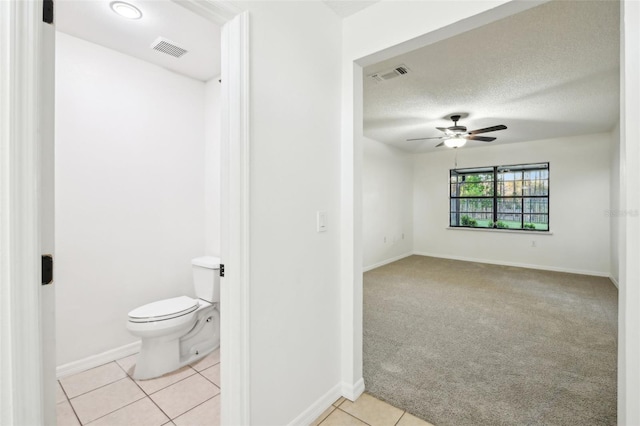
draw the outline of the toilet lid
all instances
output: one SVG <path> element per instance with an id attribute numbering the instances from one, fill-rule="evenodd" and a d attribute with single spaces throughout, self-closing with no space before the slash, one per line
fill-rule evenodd
<path id="1" fill-rule="evenodd" d="M 187 314 L 196 310 L 198 306 L 198 301 L 186 296 L 181 296 L 174 298 L 166 299 L 141 306 L 129 312 L 129 319 L 133 322 L 144 322 L 166 320 Z"/>

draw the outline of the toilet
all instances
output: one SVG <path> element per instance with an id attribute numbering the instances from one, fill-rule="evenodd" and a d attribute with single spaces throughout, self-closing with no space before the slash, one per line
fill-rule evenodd
<path id="1" fill-rule="evenodd" d="M 155 378 L 194 362 L 212 352 L 220 346 L 220 318 L 219 309 L 220 293 L 219 278 L 220 258 L 205 255 L 191 260 L 196 299 L 186 296 L 180 296 L 143 305 L 129 312 L 127 327 L 128 331 L 141 339 L 141 349 L 138 355 L 133 378 L 139 380 Z"/>

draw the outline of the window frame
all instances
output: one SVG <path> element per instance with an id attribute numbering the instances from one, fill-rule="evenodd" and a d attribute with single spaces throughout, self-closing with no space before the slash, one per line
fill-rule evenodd
<path id="1" fill-rule="evenodd" d="M 454 229 L 461 228 L 487 230 L 541 232 L 550 233 L 550 162 L 545 162 L 534 163 L 450 169 L 448 182 L 449 190 L 449 227 Z M 500 182 L 506 182 L 498 179 L 502 173 L 513 171 L 522 173 L 521 182 L 525 182 L 524 176 L 527 171 L 543 171 L 547 171 L 546 182 L 546 195 L 525 195 L 522 187 L 519 195 L 499 195 L 498 186 Z M 489 195 L 454 195 L 454 191 L 459 192 L 461 182 L 457 178 L 461 175 L 467 176 L 475 174 L 480 175 L 490 175 L 491 181 L 483 181 L 473 183 L 488 183 L 493 184 Z M 498 210 L 500 200 L 513 200 L 520 203 L 520 213 L 512 213 L 520 217 L 520 228 L 504 227 L 497 227 L 498 222 L 505 220 L 497 218 L 501 214 Z M 460 204 L 461 200 L 490 200 L 492 207 L 491 212 L 482 212 L 460 211 Z M 490 222 L 492 226 L 485 226 L 463 225 L 461 221 L 463 217 L 470 213 L 491 215 Z M 546 213 L 533 213 L 525 211 L 525 201 L 535 199 L 541 199 L 546 200 Z M 526 216 L 546 216 L 546 229 L 526 228 L 525 223 L 538 223 L 540 222 L 525 221 Z"/>

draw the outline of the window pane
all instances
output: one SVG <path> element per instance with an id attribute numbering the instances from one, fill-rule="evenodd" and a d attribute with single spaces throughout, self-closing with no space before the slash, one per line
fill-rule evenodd
<path id="1" fill-rule="evenodd" d="M 523 182 L 520 180 L 516 181 L 499 181 L 497 186 L 498 192 L 498 196 L 521 196 L 522 194 Z"/>
<path id="2" fill-rule="evenodd" d="M 459 188 L 459 196 L 493 196 L 493 179 L 492 174 L 486 174 L 469 174 L 463 175 Z"/>
<path id="3" fill-rule="evenodd" d="M 524 178 L 526 180 L 548 180 L 549 174 L 549 173 L 548 169 L 542 169 L 540 170 L 533 170 L 525 171 Z"/>
<path id="4" fill-rule="evenodd" d="M 462 212 L 492 213 L 493 207 L 492 199 L 469 199 L 461 198 L 457 200 L 459 202 L 457 211 Z"/>
<path id="5" fill-rule="evenodd" d="M 469 213 L 461 215 L 461 226 L 482 227 L 487 228 L 492 227 L 493 221 L 493 213 Z"/>
<path id="6" fill-rule="evenodd" d="M 544 196 L 548 195 L 548 182 L 539 180 L 537 181 L 523 181 L 522 195 L 527 196 L 527 195 Z"/>
<path id="7" fill-rule="evenodd" d="M 524 213 L 537 213 L 548 214 L 549 210 L 548 209 L 548 198 L 523 198 L 524 209 Z"/>
<path id="8" fill-rule="evenodd" d="M 497 217 L 499 222 L 505 223 L 505 226 L 501 227 L 509 228 L 522 229 L 522 215 L 515 213 L 498 213 Z M 500 227 L 502 226 L 497 226 Z"/>
<path id="9" fill-rule="evenodd" d="M 503 171 L 498 173 L 498 181 L 521 181 L 523 177 L 523 172 L 521 171 Z"/>
<path id="10" fill-rule="evenodd" d="M 450 222 L 451 226 L 491 227 L 493 219 L 493 203 L 491 198 L 486 199 L 470 198 L 457 198 L 450 200 Z"/>
<path id="11" fill-rule="evenodd" d="M 524 221 L 525 223 L 524 228 L 527 229 L 544 230 L 548 230 L 548 215 L 544 214 L 524 214 Z"/>
<path id="12" fill-rule="evenodd" d="M 506 198 L 504 199 L 499 199 L 497 203 L 498 209 L 498 213 L 511 214 L 522 214 L 522 200 L 519 198 Z"/>

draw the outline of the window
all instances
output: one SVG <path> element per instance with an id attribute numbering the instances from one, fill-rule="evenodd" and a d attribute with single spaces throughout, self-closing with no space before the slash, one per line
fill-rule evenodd
<path id="1" fill-rule="evenodd" d="M 449 222 L 451 227 L 466 227 L 512 229 L 536 231 L 549 231 L 549 163 L 457 169 L 450 170 L 450 217 Z"/>

